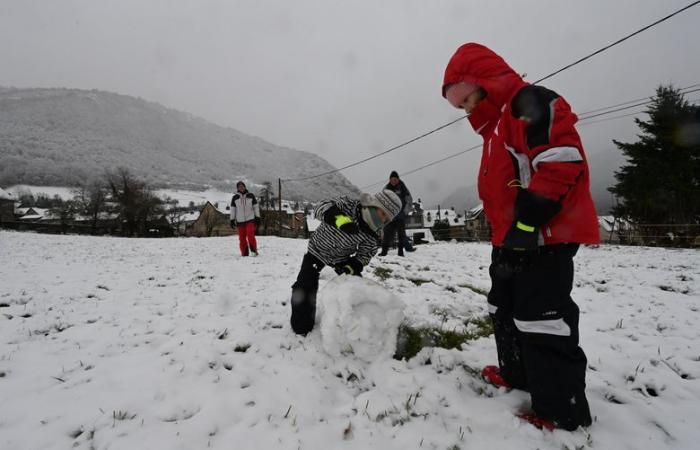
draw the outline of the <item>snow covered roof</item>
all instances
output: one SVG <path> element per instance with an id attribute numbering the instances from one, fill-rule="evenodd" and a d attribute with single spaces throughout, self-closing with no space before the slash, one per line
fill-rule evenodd
<path id="1" fill-rule="evenodd" d="M 433 227 L 436 220 L 448 220 L 450 226 L 462 226 L 466 223 L 464 217 L 458 217 L 458 214 L 454 210 L 448 209 L 436 209 L 432 210 L 423 210 L 423 225 L 426 227 Z"/>
<path id="2" fill-rule="evenodd" d="M 220 200 L 218 201 L 212 202 L 212 205 L 220 212 L 228 215 L 230 212 L 230 201 Z"/>
<path id="3" fill-rule="evenodd" d="M 182 222 L 195 222 L 200 215 L 201 214 L 197 211 L 192 211 L 185 213 L 182 217 Z"/>
<path id="4" fill-rule="evenodd" d="M 475 219 L 482 213 L 483 209 L 483 204 L 479 204 L 479 205 L 467 211 L 465 219 L 468 220 L 473 220 Z"/>
<path id="5" fill-rule="evenodd" d="M 35 207 L 28 208 L 19 208 L 25 210 L 19 217 L 20 220 L 39 220 L 47 216 L 48 209 Z"/>
<path id="6" fill-rule="evenodd" d="M 5 189 L 0 188 L 0 200 L 16 200 L 14 195 L 13 194 L 9 192 L 4 190 Z"/>
<path id="7" fill-rule="evenodd" d="M 616 230 L 630 230 L 634 228 L 634 224 L 624 219 L 618 218 L 614 218 L 616 217 L 608 215 L 606 216 L 598 216 L 598 221 L 601 228 L 606 231 L 609 232 L 613 231 L 613 227 Z"/>

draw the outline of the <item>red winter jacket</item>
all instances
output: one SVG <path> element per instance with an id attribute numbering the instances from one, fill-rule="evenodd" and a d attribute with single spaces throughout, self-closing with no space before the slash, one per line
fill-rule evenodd
<path id="1" fill-rule="evenodd" d="M 460 82 L 474 83 L 484 89 L 488 95 L 472 111 L 469 120 L 476 132 L 482 135 L 484 143 L 478 180 L 479 195 L 483 202 L 487 219 L 492 227 L 492 244 L 499 247 L 514 220 L 514 209 L 518 186 L 526 188 L 533 193 L 561 203 L 561 210 L 540 229 L 539 245 L 563 243 L 599 243 L 599 233 L 597 216 L 590 192 L 589 174 L 585 152 L 575 126 L 578 119 L 566 101 L 553 91 L 527 83 L 499 56 L 482 45 L 470 43 L 460 47 L 448 63 L 444 76 L 443 95 L 449 85 Z"/>

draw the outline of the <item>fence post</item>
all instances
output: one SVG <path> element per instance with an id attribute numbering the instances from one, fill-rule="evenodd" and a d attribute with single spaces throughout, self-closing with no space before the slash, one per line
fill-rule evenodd
<path id="1" fill-rule="evenodd" d="M 281 178 L 278 178 L 278 195 L 279 205 L 278 226 L 278 236 L 282 238 L 282 196 L 281 191 L 282 189 Z"/>

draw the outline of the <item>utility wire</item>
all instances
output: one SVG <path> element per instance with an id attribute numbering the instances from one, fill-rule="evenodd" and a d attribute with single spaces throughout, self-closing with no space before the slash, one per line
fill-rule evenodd
<path id="1" fill-rule="evenodd" d="M 678 10 L 644 27 L 610 44 L 576 61 L 534 82 L 533 84 L 537 84 L 552 77 L 557 74 L 574 66 L 608 49 L 613 47 L 650 28 L 663 22 L 700 3 L 700 0 L 697 0 Z"/>
<path id="2" fill-rule="evenodd" d="M 402 176 L 406 176 L 458 156 L 481 147 L 482 147 L 482 143 L 475 146 L 424 165 L 406 172 L 402 172 Z M 630 113 L 593 121 L 585 122 L 583 121 L 595 116 L 592 116 L 583 119 L 576 125 L 579 126 L 593 124 L 607 121 L 622 118 L 646 113 L 643 111 L 637 111 L 639 112 Z M 362 187 L 361 190 L 378 185 L 385 182 L 385 179 Z M 700 104 L 700 98 L 687 101 L 692 104 Z M 617 112 L 617 110 L 597 115 L 597 116 Z M 699 91 L 700 89 L 694 89 L 696 90 L 685 92 L 687 93 Z M 640 104 L 641 105 L 652 102 L 650 101 Z M 688 87 L 700 86 L 699 84 Z"/>
<path id="3" fill-rule="evenodd" d="M 618 107 L 645 100 L 650 100 L 651 96 L 646 96 L 648 97 L 644 97 L 620 103 L 583 112 L 578 114 L 580 117 L 583 116 L 605 110 Z M 695 84 L 682 88 L 678 89 L 679 93 L 684 94 L 683 91 L 694 88 L 700 86 L 700 83 Z"/>
<path id="4" fill-rule="evenodd" d="M 458 156 L 468 152 L 482 147 L 482 144 L 477 144 L 477 145 L 440 159 L 403 173 L 402 172 L 402 176 L 406 176 L 424 169 L 437 164 Z M 386 182 L 384 180 L 362 187 L 361 190 Z"/>
<path id="5" fill-rule="evenodd" d="M 655 100 L 652 98 L 643 102 L 627 106 L 614 109 L 596 114 L 588 115 L 585 117 L 581 117 L 580 120 L 584 120 L 620 111 L 636 107 L 645 105 L 653 102 Z M 691 90 L 681 93 L 686 94 L 695 92 L 700 91 L 700 87 L 696 89 Z"/>
<path id="6" fill-rule="evenodd" d="M 663 22 L 700 3 L 700 0 L 696 0 L 688 5 L 648 25 L 596 51 L 535 81 L 531 84 L 537 84 L 556 75 L 597 55 Z M 344 170 L 358 165 L 376 158 L 383 155 L 401 148 L 447 127 L 469 116 L 465 115 L 450 122 L 403 143 L 375 155 L 345 166 L 314 175 L 297 178 L 283 179 L 280 181 L 304 181 Z"/>
<path id="7" fill-rule="evenodd" d="M 626 117 L 633 116 L 646 113 L 646 111 L 637 111 L 637 112 L 620 115 L 593 121 L 583 121 L 589 118 L 582 119 L 576 126 L 581 126 L 591 124 L 599 123 Z M 694 99 L 686 101 L 690 104 L 698 104 L 700 99 Z"/>
<path id="8" fill-rule="evenodd" d="M 441 126 L 403 143 L 377 154 L 354 163 L 319 174 L 295 179 L 284 179 L 281 181 L 303 181 L 319 177 L 343 170 L 363 163 L 398 149 L 447 127 L 469 116 L 465 115 Z"/>

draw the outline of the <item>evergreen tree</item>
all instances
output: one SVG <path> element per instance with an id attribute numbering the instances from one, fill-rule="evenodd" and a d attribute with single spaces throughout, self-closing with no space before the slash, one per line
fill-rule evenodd
<path id="1" fill-rule="evenodd" d="M 700 217 L 700 107 L 688 103 L 678 89 L 660 85 L 646 112 L 650 118 L 646 121 L 634 119 L 641 131 L 638 141 L 632 143 L 614 142 L 627 158 L 627 164 L 614 174 L 617 182 L 610 190 L 621 203 L 612 209 L 615 216 L 627 218 L 639 224 L 697 224 Z M 659 236 L 677 232 L 697 234 L 697 226 L 683 229 L 677 227 L 646 229 L 644 233 Z"/>

